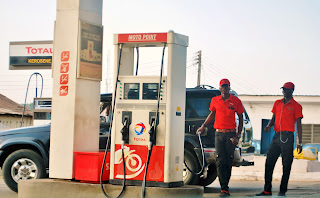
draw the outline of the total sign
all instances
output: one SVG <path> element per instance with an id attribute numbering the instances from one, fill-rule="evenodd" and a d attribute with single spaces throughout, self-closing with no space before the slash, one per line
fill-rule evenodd
<path id="1" fill-rule="evenodd" d="M 135 140 L 133 141 L 142 141 L 146 142 L 147 140 L 143 137 L 139 137 L 140 136 L 144 134 L 145 134 L 146 130 L 146 125 L 145 127 L 144 123 L 140 122 L 141 123 L 136 124 L 134 130 L 137 136 L 138 134 L 138 137 L 137 137 L 132 138 Z"/>
<path id="2" fill-rule="evenodd" d="M 9 50 L 10 52 L 10 59 L 9 68 L 10 70 L 29 69 L 51 69 L 53 49 L 53 46 L 52 41 L 30 41 L 26 42 L 10 42 Z"/>

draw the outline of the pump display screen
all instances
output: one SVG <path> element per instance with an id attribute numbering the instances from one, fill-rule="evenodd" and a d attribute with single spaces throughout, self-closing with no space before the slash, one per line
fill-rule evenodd
<path id="1" fill-rule="evenodd" d="M 143 83 L 143 99 L 150 100 L 157 100 L 158 92 L 158 83 Z"/>
<path id="2" fill-rule="evenodd" d="M 139 83 L 125 83 L 124 86 L 124 99 L 139 99 Z"/>
<path id="3" fill-rule="evenodd" d="M 38 101 L 38 105 L 51 105 L 49 106 L 53 105 L 51 103 L 53 102 L 49 101 Z"/>

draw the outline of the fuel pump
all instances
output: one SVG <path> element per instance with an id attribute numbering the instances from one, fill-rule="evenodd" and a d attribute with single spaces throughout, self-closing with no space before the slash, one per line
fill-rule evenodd
<path id="1" fill-rule="evenodd" d="M 119 63 L 119 67 L 115 67 L 115 91 L 113 97 L 113 101 L 115 101 L 111 136 L 110 161 L 110 184 L 116 184 L 141 185 L 146 186 L 176 187 L 184 185 L 182 176 L 183 166 L 185 111 L 185 103 L 186 49 L 188 42 L 188 37 L 172 32 L 167 33 L 116 34 L 114 35 L 115 55 L 115 62 Z M 138 49 L 141 47 L 163 47 L 163 51 L 160 76 L 140 76 L 134 75 L 134 49 Z M 162 76 L 164 49 L 168 49 L 168 61 L 167 76 Z M 122 53 L 120 65 L 120 53 Z"/>

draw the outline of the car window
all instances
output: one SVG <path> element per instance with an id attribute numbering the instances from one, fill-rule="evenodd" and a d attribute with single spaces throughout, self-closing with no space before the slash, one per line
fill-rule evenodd
<path id="1" fill-rule="evenodd" d="M 210 106 L 211 98 L 188 98 L 186 102 L 186 118 L 195 118 L 206 117 L 210 112 L 209 108 Z"/>
<path id="2" fill-rule="evenodd" d="M 246 110 L 245 110 L 245 112 L 244 112 L 244 119 L 247 119 L 248 121 L 250 121 L 250 119 L 247 113 Z M 245 109 L 245 108 L 244 108 Z"/>
<path id="3" fill-rule="evenodd" d="M 100 125 L 100 133 L 105 133 L 109 131 L 110 124 L 105 122 L 101 122 Z"/>

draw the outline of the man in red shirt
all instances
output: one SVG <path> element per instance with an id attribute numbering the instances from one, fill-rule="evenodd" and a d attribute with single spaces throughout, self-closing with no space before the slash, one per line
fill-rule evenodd
<path id="1" fill-rule="evenodd" d="M 292 95 L 294 90 L 294 84 L 291 82 L 287 82 L 282 86 L 284 98 L 276 101 L 274 104 L 272 111 L 273 115 L 271 120 L 265 128 L 265 131 L 268 132 L 272 126 L 274 126 L 275 134 L 272 141 L 268 151 L 265 166 L 265 182 L 264 191 L 256 195 L 259 196 L 272 196 L 272 178 L 274 167 L 279 156 L 281 154 L 282 158 L 283 172 L 280 189 L 278 196 L 284 196 L 287 191 L 288 182 L 291 170 L 291 166 L 293 161 L 293 151 L 294 139 L 295 123 L 297 123 L 297 131 L 299 140 L 297 146 L 297 148 L 299 155 L 302 151 L 302 131 L 301 120 L 303 117 L 302 111 L 302 107 L 299 103 L 294 100 Z"/>
<path id="2" fill-rule="evenodd" d="M 205 121 L 201 127 L 197 131 L 197 133 L 203 131 L 208 124 L 215 120 L 214 125 L 215 130 L 216 128 L 215 137 L 216 161 L 217 171 L 221 188 L 220 197 L 230 196 L 228 184 L 230 179 L 235 147 L 238 143 L 241 133 L 243 126 L 243 115 L 244 109 L 241 101 L 236 97 L 230 94 L 230 83 L 228 79 L 222 79 L 220 82 L 220 87 L 221 95 L 212 98 L 211 103 L 209 108 L 211 112 L 207 117 Z M 239 124 L 236 130 L 235 114 L 237 114 L 239 118 Z"/>

